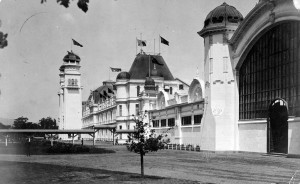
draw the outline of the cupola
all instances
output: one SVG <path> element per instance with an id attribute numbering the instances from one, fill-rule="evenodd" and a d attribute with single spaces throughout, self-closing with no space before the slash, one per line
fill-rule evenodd
<path id="1" fill-rule="evenodd" d="M 224 3 L 212 10 L 207 16 L 204 22 L 204 26 L 202 30 L 198 33 L 200 36 L 204 36 L 208 32 L 221 30 L 235 28 L 242 22 L 243 18 L 242 14 L 234 7 L 224 2 Z"/>
<path id="2" fill-rule="evenodd" d="M 129 80 L 130 78 L 130 74 L 128 72 L 122 71 L 124 72 L 121 72 L 118 74 L 116 79 L 119 80 Z"/>

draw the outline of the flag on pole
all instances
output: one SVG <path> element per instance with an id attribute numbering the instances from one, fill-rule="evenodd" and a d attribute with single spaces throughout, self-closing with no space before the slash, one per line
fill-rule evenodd
<path id="1" fill-rule="evenodd" d="M 152 63 L 155 64 L 163 66 L 164 64 L 159 62 L 156 58 L 152 57 Z"/>
<path id="2" fill-rule="evenodd" d="M 122 71 L 121 68 L 114 68 L 110 67 L 111 71 L 114 72 L 118 72 Z"/>
<path id="3" fill-rule="evenodd" d="M 139 46 L 144 47 L 142 46 L 146 46 L 146 41 L 145 40 L 141 40 L 137 39 L 138 45 Z"/>
<path id="4" fill-rule="evenodd" d="M 80 43 L 73 39 L 72 40 L 74 45 L 81 47 L 83 47 Z"/>
<path id="5" fill-rule="evenodd" d="M 169 41 L 168 41 L 162 37 L 160 36 L 161 43 L 169 46 Z"/>

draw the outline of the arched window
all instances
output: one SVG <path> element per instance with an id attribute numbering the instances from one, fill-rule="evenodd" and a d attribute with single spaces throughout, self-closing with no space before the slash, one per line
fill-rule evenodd
<path id="1" fill-rule="evenodd" d="M 243 119 L 268 118 L 268 105 L 276 98 L 283 98 L 288 104 L 289 115 L 296 116 L 300 116 L 300 23 L 296 21 L 290 21 L 281 23 L 270 29 L 259 38 L 248 53 L 240 69 L 239 74 L 239 118 Z"/>

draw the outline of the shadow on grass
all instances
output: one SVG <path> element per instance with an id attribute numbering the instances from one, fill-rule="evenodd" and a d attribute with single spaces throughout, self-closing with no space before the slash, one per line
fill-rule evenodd
<path id="1" fill-rule="evenodd" d="M 102 169 L 85 168 L 81 167 L 65 166 L 49 164 L 34 163 L 22 162 L 0 161 L 0 173 L 1 179 L 3 183 L 22 183 L 26 184 L 49 183 L 87 183 L 91 184 L 96 183 L 157 183 L 185 183 L 189 184 L 200 182 L 185 180 L 181 180 L 177 179 L 160 177 L 156 176 L 151 176 L 147 175 L 143 178 L 138 174 L 124 172 L 104 170 Z"/>

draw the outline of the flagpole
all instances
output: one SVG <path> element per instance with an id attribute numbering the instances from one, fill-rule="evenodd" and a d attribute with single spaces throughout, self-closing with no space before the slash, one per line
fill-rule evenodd
<path id="1" fill-rule="evenodd" d="M 155 53 L 155 38 L 154 40 L 154 55 Z"/>
<path id="2" fill-rule="evenodd" d="M 160 48 L 161 38 L 159 34 L 159 56 L 160 54 Z"/>
<path id="3" fill-rule="evenodd" d="M 149 78 L 150 76 L 150 53 L 149 55 Z"/>
<path id="4" fill-rule="evenodd" d="M 110 79 L 110 68 L 108 68 L 109 70 L 109 81 Z"/>
<path id="5" fill-rule="evenodd" d="M 142 41 L 142 33 L 140 33 L 140 37 Z M 140 49 L 142 52 L 142 46 L 140 44 Z"/>
<path id="6" fill-rule="evenodd" d="M 137 54 L 137 36 L 136 38 L 136 56 Z"/>

